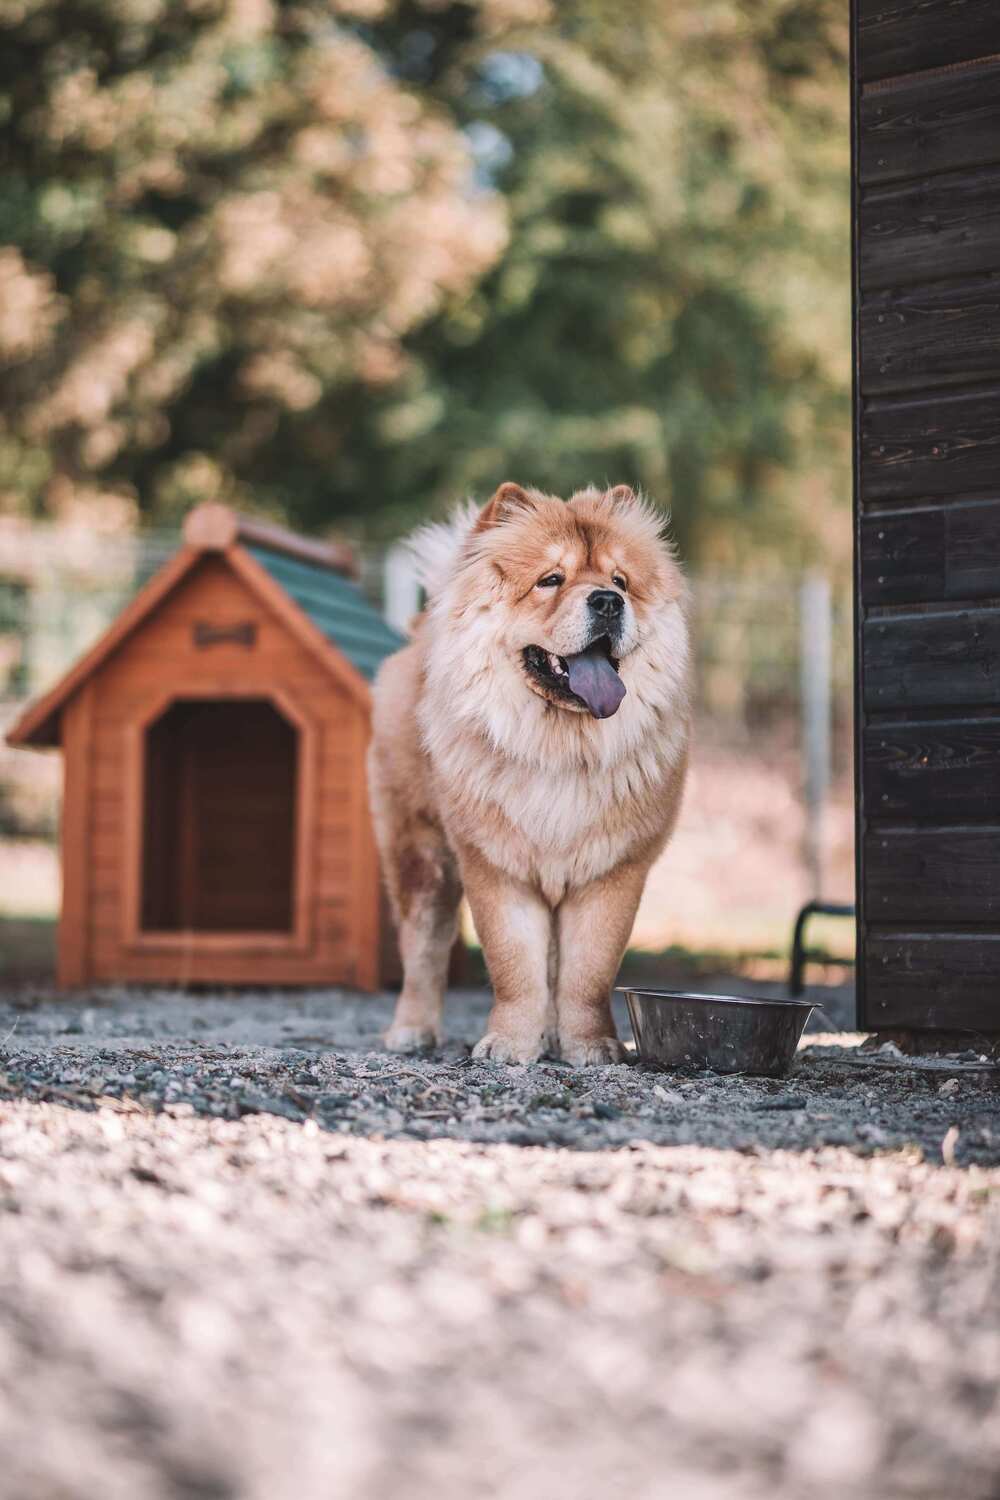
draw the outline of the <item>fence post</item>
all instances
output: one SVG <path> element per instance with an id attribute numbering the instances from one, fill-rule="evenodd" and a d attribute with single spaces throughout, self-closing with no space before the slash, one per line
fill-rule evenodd
<path id="1" fill-rule="evenodd" d="M 830 782 L 832 717 L 831 676 L 832 654 L 832 607 L 830 582 L 827 576 L 817 571 L 804 575 L 800 588 L 800 694 L 804 795 L 806 818 L 804 852 L 813 898 L 822 896 L 824 838 L 824 812 Z"/>
<path id="2" fill-rule="evenodd" d="M 396 543 L 387 550 L 384 561 L 384 612 L 386 620 L 403 634 L 407 634 L 410 623 L 421 607 L 421 592 L 414 559 L 408 547 Z"/>

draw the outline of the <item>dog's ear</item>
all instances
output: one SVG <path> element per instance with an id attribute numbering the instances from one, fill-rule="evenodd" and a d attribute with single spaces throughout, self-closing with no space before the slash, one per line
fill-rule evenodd
<path id="1" fill-rule="evenodd" d="M 477 523 L 477 529 L 484 530 L 511 519 L 520 513 L 534 509 L 535 503 L 531 495 L 520 486 L 512 482 L 505 482 L 498 489 L 480 514 Z"/>
<path id="2" fill-rule="evenodd" d="M 607 492 L 613 509 L 625 509 L 635 504 L 637 497 L 630 486 L 623 484 L 614 487 Z"/>

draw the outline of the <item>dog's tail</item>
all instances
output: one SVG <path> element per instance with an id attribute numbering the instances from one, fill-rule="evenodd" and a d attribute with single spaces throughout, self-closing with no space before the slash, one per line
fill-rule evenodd
<path id="1" fill-rule="evenodd" d="M 406 545 L 416 564 L 418 580 L 431 600 L 438 593 L 451 573 L 479 515 L 480 507 L 471 499 L 456 506 L 448 520 L 425 525 L 416 530 L 407 540 Z"/>

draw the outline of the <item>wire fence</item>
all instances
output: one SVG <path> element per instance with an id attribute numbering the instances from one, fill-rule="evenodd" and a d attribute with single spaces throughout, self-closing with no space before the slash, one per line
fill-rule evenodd
<path id="1" fill-rule="evenodd" d="M 0 519 L 0 703 L 18 702 L 45 690 L 100 634 L 145 581 L 162 565 L 178 546 L 176 533 L 101 533 L 88 527 L 31 525 Z"/>
<path id="2" fill-rule="evenodd" d="M 798 899 L 823 892 L 851 900 L 851 604 L 849 587 L 837 588 L 821 576 L 776 572 L 763 579 L 704 574 L 692 577 L 696 680 L 696 775 L 688 799 L 688 823 L 680 829 L 681 863 L 688 857 L 692 886 L 714 891 L 718 909 L 707 927 L 708 895 L 686 917 L 689 930 L 701 935 L 724 929 L 743 886 L 754 887 L 754 925 L 761 907 L 761 880 L 771 881 L 782 924 Z M 47 689 L 94 640 L 179 544 L 174 533 L 96 536 L 92 531 L 40 526 L 8 528 L 0 521 L 0 735 L 28 699 Z M 0 748 L 0 840 L 53 839 L 58 828 L 59 759 Z M 361 584 L 376 604 L 391 614 L 408 608 L 407 584 L 399 594 L 398 552 L 371 550 L 362 555 Z M 717 865 L 724 830 L 731 852 Z"/>
<path id="3" fill-rule="evenodd" d="M 0 521 L 0 701 L 22 700 L 44 690 L 102 631 L 134 593 L 171 555 L 180 540 L 173 531 L 102 535 L 89 530 L 38 526 L 4 527 Z M 798 711 L 802 651 L 802 576 L 777 572 L 763 580 L 712 574 L 695 575 L 693 632 L 697 648 L 700 716 L 732 735 L 748 735 L 779 724 Z M 850 593 L 846 589 L 832 592 L 829 607 L 833 642 L 831 690 L 837 720 L 842 720 L 850 701 L 851 657 Z M 392 549 L 368 549 L 361 557 L 361 583 L 374 603 L 391 611 Z"/>

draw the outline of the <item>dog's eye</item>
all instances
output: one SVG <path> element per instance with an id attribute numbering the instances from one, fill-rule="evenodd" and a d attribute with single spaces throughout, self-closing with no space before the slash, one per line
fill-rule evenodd
<path id="1" fill-rule="evenodd" d="M 537 587 L 544 588 L 552 588 L 560 586 L 564 580 L 562 575 L 558 573 L 551 573 L 538 580 Z"/>
<path id="2" fill-rule="evenodd" d="M 627 581 L 623 575 L 617 573 L 612 575 L 611 582 L 618 588 L 623 591 L 627 591 Z"/>

